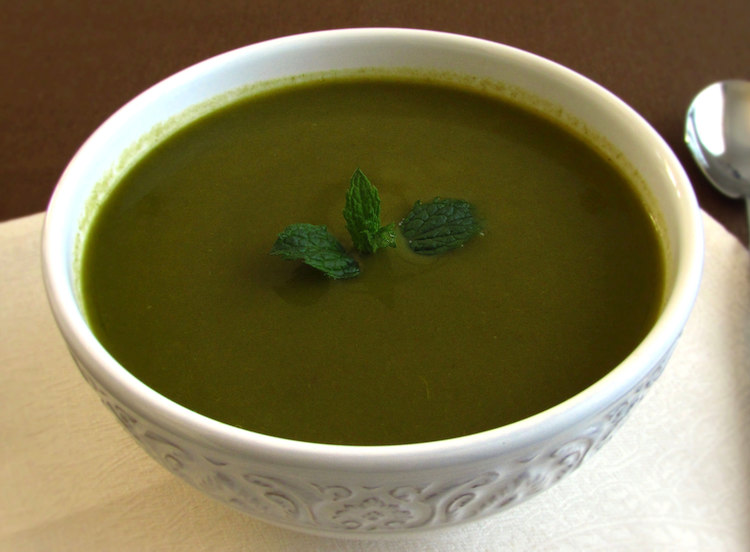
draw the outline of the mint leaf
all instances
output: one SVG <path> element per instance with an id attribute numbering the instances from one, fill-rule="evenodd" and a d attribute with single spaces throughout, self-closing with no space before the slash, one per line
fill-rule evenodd
<path id="1" fill-rule="evenodd" d="M 346 202 L 343 214 L 346 221 L 346 227 L 350 234 L 356 249 L 362 253 L 374 253 L 377 249 L 385 247 L 395 247 L 395 228 L 393 224 L 382 228 L 380 224 L 380 198 L 377 190 L 360 169 L 356 169 L 350 180 L 350 186 L 346 195 Z"/>
<path id="2" fill-rule="evenodd" d="M 360 271 L 357 261 L 347 253 L 339 241 L 328 232 L 326 226 L 303 223 L 288 225 L 279 235 L 271 250 L 271 254 L 278 255 L 287 260 L 300 260 L 334 279 L 343 279 L 357 277 Z"/>
<path id="3" fill-rule="evenodd" d="M 437 255 L 462 246 L 475 235 L 481 232 L 481 225 L 475 215 L 473 206 L 468 202 L 463 200 L 435 198 L 431 203 L 422 203 L 418 201 L 400 224 L 400 228 L 410 247 L 414 252 L 423 255 Z"/>

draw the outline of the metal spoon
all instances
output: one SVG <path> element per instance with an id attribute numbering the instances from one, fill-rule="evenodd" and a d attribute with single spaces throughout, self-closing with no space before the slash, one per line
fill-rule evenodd
<path id="1" fill-rule="evenodd" d="M 685 141 L 699 167 L 711 183 L 722 193 L 732 198 L 744 197 L 750 226 L 750 82 L 739 80 L 728 80 L 712 84 L 704 89 L 694 98 L 687 112 L 685 131 Z"/>

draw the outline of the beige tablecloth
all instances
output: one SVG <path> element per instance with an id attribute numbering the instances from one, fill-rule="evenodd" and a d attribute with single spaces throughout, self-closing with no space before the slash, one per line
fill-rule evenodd
<path id="1" fill-rule="evenodd" d="M 499 516 L 428 536 L 365 541 L 319 538 L 274 527 L 234 511 L 200 494 L 158 466 L 130 439 L 79 376 L 47 308 L 39 267 L 39 243 L 42 215 L 0 223 L 0 551 L 197 551 L 389 551 L 601 550 L 750 551 L 750 257 L 747 251 L 712 219 L 705 215 L 707 254 L 704 280 L 696 308 L 668 369 L 610 443 L 556 487 Z"/>

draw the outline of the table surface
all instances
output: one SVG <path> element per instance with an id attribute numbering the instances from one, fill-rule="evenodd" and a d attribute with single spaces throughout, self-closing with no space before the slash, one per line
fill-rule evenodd
<path id="1" fill-rule="evenodd" d="M 641 113 L 670 144 L 690 175 L 701 206 L 746 244 L 748 233 L 743 202 L 725 198 L 712 189 L 693 163 L 683 141 L 683 119 L 691 97 L 710 82 L 728 78 L 750 79 L 750 46 L 747 39 L 750 4 L 749 0 L 684 0 L 679 2 L 644 0 L 509 1 L 405 0 L 252 0 L 181 0 L 111 0 L 107 2 L 38 0 L 30 2 L 6 2 L 0 20 L 1 45 L 0 73 L 7 77 L 0 91 L 0 221 L 43 211 L 59 175 L 78 147 L 108 116 L 142 90 L 186 66 L 231 49 L 270 38 L 321 29 L 372 26 L 425 28 L 471 35 L 512 45 L 560 62 L 608 88 Z"/>

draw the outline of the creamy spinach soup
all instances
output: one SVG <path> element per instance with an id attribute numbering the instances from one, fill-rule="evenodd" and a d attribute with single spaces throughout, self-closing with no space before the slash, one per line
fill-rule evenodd
<path id="1" fill-rule="evenodd" d="M 640 342 L 657 317 L 664 288 L 664 265 L 658 231 L 634 186 L 612 162 L 558 124 L 486 94 L 456 86 L 398 79 L 364 77 L 291 85 L 235 102 L 185 127 L 153 149 L 125 175 L 99 209 L 86 241 L 81 272 L 86 314 L 99 340 L 126 369 L 161 394 L 208 417 L 264 434 L 323 443 L 378 445 L 438 440 L 487 430 L 533 415 L 576 394 L 609 372 Z M 351 245 L 341 215 L 350 175 L 359 167 L 380 191 L 382 221 L 400 221 L 416 202 L 441 197 L 469 200 L 483 221 L 483 233 L 452 252 L 432 257 L 416 255 L 403 243 L 358 258 L 362 274 L 349 280 L 331 280 L 308 266 L 268 255 L 279 232 L 290 223 L 324 224 L 348 249 Z"/>

